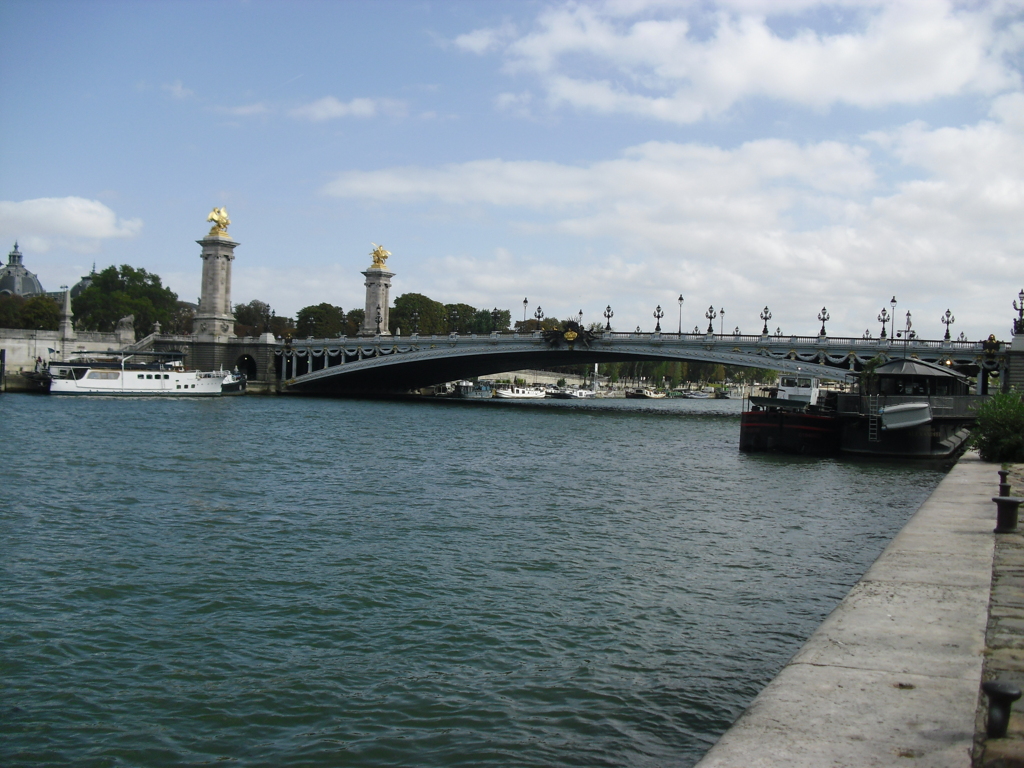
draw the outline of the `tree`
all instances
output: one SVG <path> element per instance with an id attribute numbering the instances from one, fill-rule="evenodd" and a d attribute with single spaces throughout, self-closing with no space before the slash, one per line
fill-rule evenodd
<path id="1" fill-rule="evenodd" d="M 168 334 L 183 335 L 187 335 L 193 333 L 193 322 L 198 306 L 189 302 L 179 301 L 168 325 L 163 327 L 163 332 Z"/>
<path id="2" fill-rule="evenodd" d="M 178 296 L 171 290 L 162 286 L 160 277 L 143 269 L 136 269 L 128 265 L 123 265 L 119 268 L 110 266 L 94 276 L 92 284 L 73 300 L 73 310 L 79 329 L 112 332 L 122 317 L 134 315 L 135 338 L 141 338 L 152 331 L 154 323 L 158 321 L 163 325 L 169 325 L 177 306 Z"/>
<path id="3" fill-rule="evenodd" d="M 308 337 L 320 338 L 337 337 L 344 329 L 346 317 L 342 308 L 328 303 L 322 303 L 301 308 L 296 316 L 296 335 L 301 338 Z"/>
<path id="4" fill-rule="evenodd" d="M 23 328 L 35 330 L 55 330 L 59 329 L 60 313 L 60 307 L 54 299 L 44 295 L 30 297 L 21 308 L 21 322 Z"/>
<path id="5" fill-rule="evenodd" d="M 995 394 L 976 408 L 977 420 L 971 431 L 968 443 L 969 447 L 978 449 L 981 459 L 985 461 L 998 462 L 1024 462 L 1024 398 L 1019 391 Z"/>
<path id="6" fill-rule="evenodd" d="M 0 327 L 19 329 L 23 327 L 22 322 L 21 311 L 26 301 L 23 297 L 15 294 L 0 295 Z"/>
<path id="7" fill-rule="evenodd" d="M 361 328 L 365 317 L 365 310 L 361 309 L 354 309 L 345 314 L 344 335 L 346 336 L 355 337 Z"/>
<path id="8" fill-rule="evenodd" d="M 246 304 L 235 304 L 234 311 L 236 325 L 235 330 L 236 336 L 258 336 L 270 329 L 274 313 L 269 304 L 259 300 L 255 299 Z"/>
<path id="9" fill-rule="evenodd" d="M 441 334 L 447 333 L 444 318 L 446 314 L 444 305 L 418 293 L 407 293 L 396 298 L 393 308 L 390 312 L 389 330 L 393 333 L 400 328 L 410 334 L 414 329 L 413 312 L 418 313 L 418 325 L 419 333 L 424 335 Z"/>

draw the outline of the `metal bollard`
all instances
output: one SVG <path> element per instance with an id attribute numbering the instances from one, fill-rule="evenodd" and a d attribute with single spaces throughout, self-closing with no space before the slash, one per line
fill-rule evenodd
<path id="1" fill-rule="evenodd" d="M 1006 497 L 1010 495 L 1010 490 L 1011 486 L 1006 479 L 1010 471 L 1006 470 L 999 470 L 998 473 L 1000 477 L 999 490 L 999 496 Z"/>
<path id="2" fill-rule="evenodd" d="M 1018 509 L 1020 504 L 1024 502 L 1024 498 L 1005 496 L 991 497 L 997 506 L 997 526 L 994 530 L 994 533 L 1003 533 L 1016 532 L 1018 521 Z"/>
<path id="3" fill-rule="evenodd" d="M 987 737 L 992 738 L 1001 738 L 1006 735 L 1009 723 L 1012 703 L 1021 698 L 1022 693 L 1019 687 L 1004 681 L 987 681 L 982 684 L 982 689 L 989 698 L 989 707 L 987 729 Z"/>

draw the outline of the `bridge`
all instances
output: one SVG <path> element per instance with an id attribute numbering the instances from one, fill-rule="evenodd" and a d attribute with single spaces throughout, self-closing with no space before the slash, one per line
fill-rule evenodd
<path id="1" fill-rule="evenodd" d="M 912 339 L 902 340 L 816 336 L 788 336 L 699 333 L 609 332 L 579 335 L 555 331 L 529 333 L 495 333 L 480 335 L 391 336 L 386 334 L 360 338 L 311 339 L 285 342 L 275 352 L 275 369 L 282 392 L 326 395 L 399 393 L 449 381 L 529 368 L 635 361 L 668 361 L 701 362 L 766 369 L 841 381 L 874 358 L 890 359 L 908 357 L 950 366 L 970 375 L 978 375 L 985 391 L 989 375 L 995 374 L 1005 383 L 1008 371 L 1008 346 L 999 342 Z"/>

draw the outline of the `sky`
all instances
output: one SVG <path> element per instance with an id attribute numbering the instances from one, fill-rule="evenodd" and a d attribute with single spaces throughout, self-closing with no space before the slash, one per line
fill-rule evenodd
<path id="1" fill-rule="evenodd" d="M 127 264 L 156 273 L 184 300 L 197 301 L 201 276 L 200 245 L 212 207 L 226 206 L 235 240 L 232 302 L 261 299 L 285 316 L 317 302 L 359 309 L 374 242 L 391 251 L 392 297 L 413 291 L 443 302 L 504 309 L 566 318 L 580 310 L 590 323 L 610 305 L 616 330 L 653 329 L 659 304 L 665 330 L 706 328 L 708 307 L 722 310 L 714 327 L 758 333 L 764 307 L 784 334 L 814 334 L 824 307 L 829 336 L 879 334 L 878 314 L 895 296 L 901 328 L 910 310 L 914 330 L 926 338 L 941 338 L 947 308 L 955 319 L 951 334 L 1008 339 L 1018 291 L 1024 289 L 1024 2 L 781 0 L 549 2 L 351 2 L 3 0 L 4 55 L 0 64 L 0 249 L 18 245 L 47 290 L 73 284 L 93 267 Z"/>

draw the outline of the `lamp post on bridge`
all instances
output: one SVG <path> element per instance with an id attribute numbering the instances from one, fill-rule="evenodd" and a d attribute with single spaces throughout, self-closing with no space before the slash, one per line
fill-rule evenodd
<path id="1" fill-rule="evenodd" d="M 822 322 L 822 326 L 819 332 L 819 336 L 824 337 L 826 336 L 825 322 L 830 319 L 829 314 L 824 306 L 821 311 L 817 316 L 818 320 Z"/>
<path id="2" fill-rule="evenodd" d="M 1013 307 L 1018 313 L 1018 318 L 1014 321 L 1014 325 L 1012 329 L 1012 335 L 1019 335 L 1024 334 L 1024 289 L 1022 289 L 1018 295 L 1020 304 L 1016 301 L 1013 302 Z"/>
<path id="3" fill-rule="evenodd" d="M 886 309 L 883 307 L 877 319 L 882 325 L 882 327 L 880 335 L 880 339 L 886 339 L 886 325 L 889 320 L 889 316 Z"/>
<path id="4" fill-rule="evenodd" d="M 719 312 L 720 318 L 720 335 L 724 335 L 724 320 L 725 312 L 724 308 L 720 308 Z"/>
<path id="5" fill-rule="evenodd" d="M 681 338 L 682 333 L 681 326 L 681 319 L 682 307 L 684 302 L 684 298 L 681 293 L 678 298 L 679 313 L 679 317 L 678 334 Z"/>
<path id="6" fill-rule="evenodd" d="M 656 319 L 656 324 L 655 333 L 661 333 L 660 320 L 664 316 L 664 312 L 659 304 L 653 314 Z"/>
<path id="7" fill-rule="evenodd" d="M 609 304 L 603 314 L 606 319 L 606 325 L 605 330 L 610 333 L 611 330 L 610 320 L 614 314 Z"/>
<path id="8" fill-rule="evenodd" d="M 525 331 L 526 319 L 527 310 L 528 302 L 528 298 L 524 298 L 523 302 L 524 316 L 523 325 Z"/>
<path id="9" fill-rule="evenodd" d="M 491 327 L 492 332 L 496 332 L 499 320 L 500 314 L 499 310 L 495 307 L 491 312 L 492 328 Z"/>
<path id="10" fill-rule="evenodd" d="M 544 317 L 544 313 L 539 305 L 534 314 L 537 321 L 537 329 L 539 332 L 541 322 Z"/>
<path id="11" fill-rule="evenodd" d="M 419 312 L 414 310 L 411 317 L 413 326 L 412 330 L 413 334 L 419 334 Z"/>
<path id="12" fill-rule="evenodd" d="M 946 329 L 944 337 L 944 341 L 951 341 L 951 336 L 949 326 L 955 323 L 955 318 L 948 308 L 945 313 L 940 318 L 940 322 L 946 325 Z"/>
<path id="13" fill-rule="evenodd" d="M 768 306 L 766 305 L 764 309 L 760 314 L 760 318 L 763 320 L 764 324 L 762 332 L 762 335 L 767 336 L 769 332 L 768 329 L 767 322 L 772 318 L 772 314 L 770 311 Z"/>
<path id="14" fill-rule="evenodd" d="M 890 335 L 894 338 L 896 333 L 895 328 L 895 315 L 897 303 L 896 297 L 894 295 L 890 301 L 891 311 L 891 330 Z"/>
<path id="15" fill-rule="evenodd" d="M 707 333 L 713 335 L 713 320 L 717 318 L 718 314 L 712 304 L 705 313 L 705 317 L 709 320 L 709 324 Z"/>
<path id="16" fill-rule="evenodd" d="M 458 328 L 459 314 L 457 308 L 453 307 L 449 314 L 449 318 L 451 322 L 451 332 L 457 335 L 458 333 Z"/>

